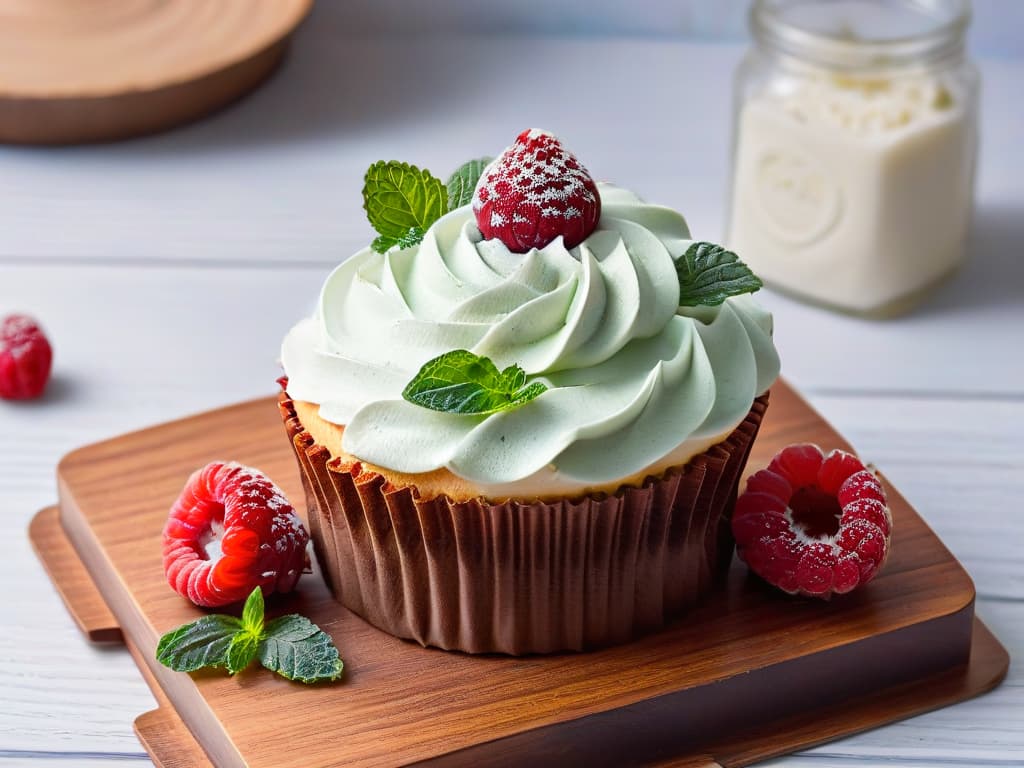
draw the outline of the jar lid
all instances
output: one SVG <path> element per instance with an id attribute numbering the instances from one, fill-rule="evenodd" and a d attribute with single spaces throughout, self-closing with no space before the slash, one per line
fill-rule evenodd
<path id="1" fill-rule="evenodd" d="M 838 69 L 880 68 L 929 63 L 962 53 L 965 32 L 970 20 L 969 0 L 755 0 L 750 13 L 751 31 L 760 45 L 808 62 Z"/>

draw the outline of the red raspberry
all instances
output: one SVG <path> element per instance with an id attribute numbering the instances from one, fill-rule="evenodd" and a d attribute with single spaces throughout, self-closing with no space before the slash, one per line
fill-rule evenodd
<path id="1" fill-rule="evenodd" d="M 738 498 L 731 523 L 739 555 L 757 575 L 788 593 L 822 597 L 846 593 L 874 577 L 886 558 L 893 522 L 880 481 L 853 455 L 836 449 L 826 457 L 815 444 L 790 445 L 775 456 L 767 468 L 750 476 L 745 493 Z"/>
<path id="2" fill-rule="evenodd" d="M 49 378 L 52 361 L 52 347 L 35 321 L 25 315 L 12 315 L 5 318 L 0 326 L 0 398 L 12 400 L 37 398 L 42 394 Z"/>
<path id="3" fill-rule="evenodd" d="M 265 594 L 291 591 L 308 563 L 306 548 L 309 537 L 300 519 L 279 488 L 259 471 L 234 463 L 213 462 L 193 474 L 172 507 L 163 532 L 163 563 L 168 582 L 177 592 L 197 605 L 209 607 L 222 606 L 243 600 L 259 585 Z"/>
<path id="4" fill-rule="evenodd" d="M 525 253 L 534 248 L 542 248 L 562 235 L 566 249 L 575 247 L 595 230 L 601 213 L 601 201 L 595 182 L 576 157 L 565 149 L 558 138 L 543 130 L 529 129 L 521 133 L 513 144 L 485 169 L 476 186 L 472 205 L 480 231 L 485 239 L 499 238 L 513 253 Z"/>

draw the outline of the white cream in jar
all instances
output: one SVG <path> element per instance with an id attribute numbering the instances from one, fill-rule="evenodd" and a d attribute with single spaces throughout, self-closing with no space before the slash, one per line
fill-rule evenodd
<path id="1" fill-rule="evenodd" d="M 727 242 L 769 285 L 839 309 L 866 314 L 886 314 L 899 310 L 954 269 L 964 258 L 971 208 L 976 137 L 975 93 L 961 71 L 926 67 L 860 67 L 794 66 L 791 58 L 775 64 L 779 70 L 761 78 L 740 101 L 737 114 L 732 209 Z"/>

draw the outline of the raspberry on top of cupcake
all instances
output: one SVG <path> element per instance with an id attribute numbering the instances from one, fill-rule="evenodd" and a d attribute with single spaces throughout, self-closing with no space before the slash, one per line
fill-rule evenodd
<path id="1" fill-rule="evenodd" d="M 444 493 L 451 497 L 548 498 L 614 490 L 684 463 L 730 435 L 780 371 L 770 316 L 750 296 L 761 284 L 733 253 L 712 244 L 693 241 L 683 216 L 668 208 L 649 204 L 625 189 L 594 181 L 582 164 L 551 133 L 527 129 L 495 161 L 470 160 L 445 183 L 409 164 L 379 162 L 369 169 L 364 190 L 368 217 L 381 237 L 342 264 L 326 279 L 314 317 L 300 322 L 283 341 L 282 362 L 302 425 L 335 456 L 360 461 L 394 481 L 414 481 L 421 494 Z"/>

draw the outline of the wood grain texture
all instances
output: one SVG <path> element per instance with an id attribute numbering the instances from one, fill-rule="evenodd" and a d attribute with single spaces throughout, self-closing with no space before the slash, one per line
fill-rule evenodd
<path id="1" fill-rule="evenodd" d="M 256 401 L 80 449 L 61 462 L 59 473 L 63 522 L 121 624 L 158 681 L 217 765 L 379 765 L 420 762 L 439 765 L 514 764 L 526 754 L 556 762 L 567 754 L 593 765 L 622 765 L 616 745 L 626 744 L 635 763 L 666 758 L 681 748 L 779 716 L 941 672 L 966 661 L 973 618 L 973 586 L 958 565 L 896 491 L 891 494 L 896 523 L 895 552 L 882 575 L 865 590 L 829 603 L 786 599 L 754 582 L 737 565 L 724 590 L 669 630 L 631 644 L 590 654 L 524 658 L 474 657 L 423 649 L 381 634 L 332 602 L 318 578 L 305 582 L 296 597 L 272 601 L 272 610 L 299 609 L 333 634 L 347 660 L 348 674 L 344 685 L 304 691 L 273 677 L 179 676 L 151 662 L 158 635 L 198 613 L 166 588 L 159 566 L 159 532 L 167 508 L 191 469 L 220 453 L 268 470 L 293 498 L 300 498 L 297 475 L 270 401 Z M 778 384 L 751 466 L 763 465 L 780 445 L 811 438 L 828 447 L 846 444 L 784 384 Z M 271 707 L 276 728 L 313 744 L 326 717 L 332 736 L 317 753 L 278 750 L 251 714 Z M 760 754 L 777 754 L 808 742 L 778 738 Z M 929 706 L 920 702 L 891 719 Z M 830 687 L 819 686 L 823 674 L 829 674 Z"/>
<path id="2" fill-rule="evenodd" d="M 167 706 L 142 714 L 134 722 L 134 730 L 155 764 L 161 768 L 214 768 L 209 759 L 172 707 Z"/>
<path id="3" fill-rule="evenodd" d="M 774 723 L 769 728 L 761 725 L 737 739 L 731 739 L 713 749 L 720 762 L 727 766 L 743 766 L 774 756 L 769 746 L 781 730 L 790 738 L 820 745 L 856 731 L 869 729 L 879 720 L 898 719 L 910 709 L 920 712 L 939 708 L 993 689 L 1004 679 L 1009 663 L 1009 655 L 984 624 L 975 619 L 971 655 L 966 672 L 957 669 L 922 682 L 908 684 L 861 698 L 828 704 L 815 711 L 812 719 L 805 712 Z"/>
<path id="4" fill-rule="evenodd" d="M 29 537 L 35 550 L 70 614 L 81 631 L 91 642 L 100 643 L 108 642 L 121 643 L 124 639 L 117 621 L 75 552 L 59 523 L 59 510 L 54 506 L 38 512 L 29 527 Z"/>
<path id="5" fill-rule="evenodd" d="M 150 671 L 147 661 L 130 639 L 126 639 L 128 648 L 158 703 L 157 708 L 139 715 L 133 723 L 133 730 L 158 768 L 214 768 L 208 757 L 181 719 Z"/>
<path id="6" fill-rule="evenodd" d="M 0 50 L 5 51 L 0 70 L 0 142 L 34 144 L 63 144 L 119 139 L 158 131 L 203 115 L 243 95 L 264 80 L 277 67 L 284 53 L 288 36 L 308 12 L 313 0 L 176 0 L 160 3 L 137 0 L 83 4 L 74 0 L 3 0 L 0 4 Z"/>

